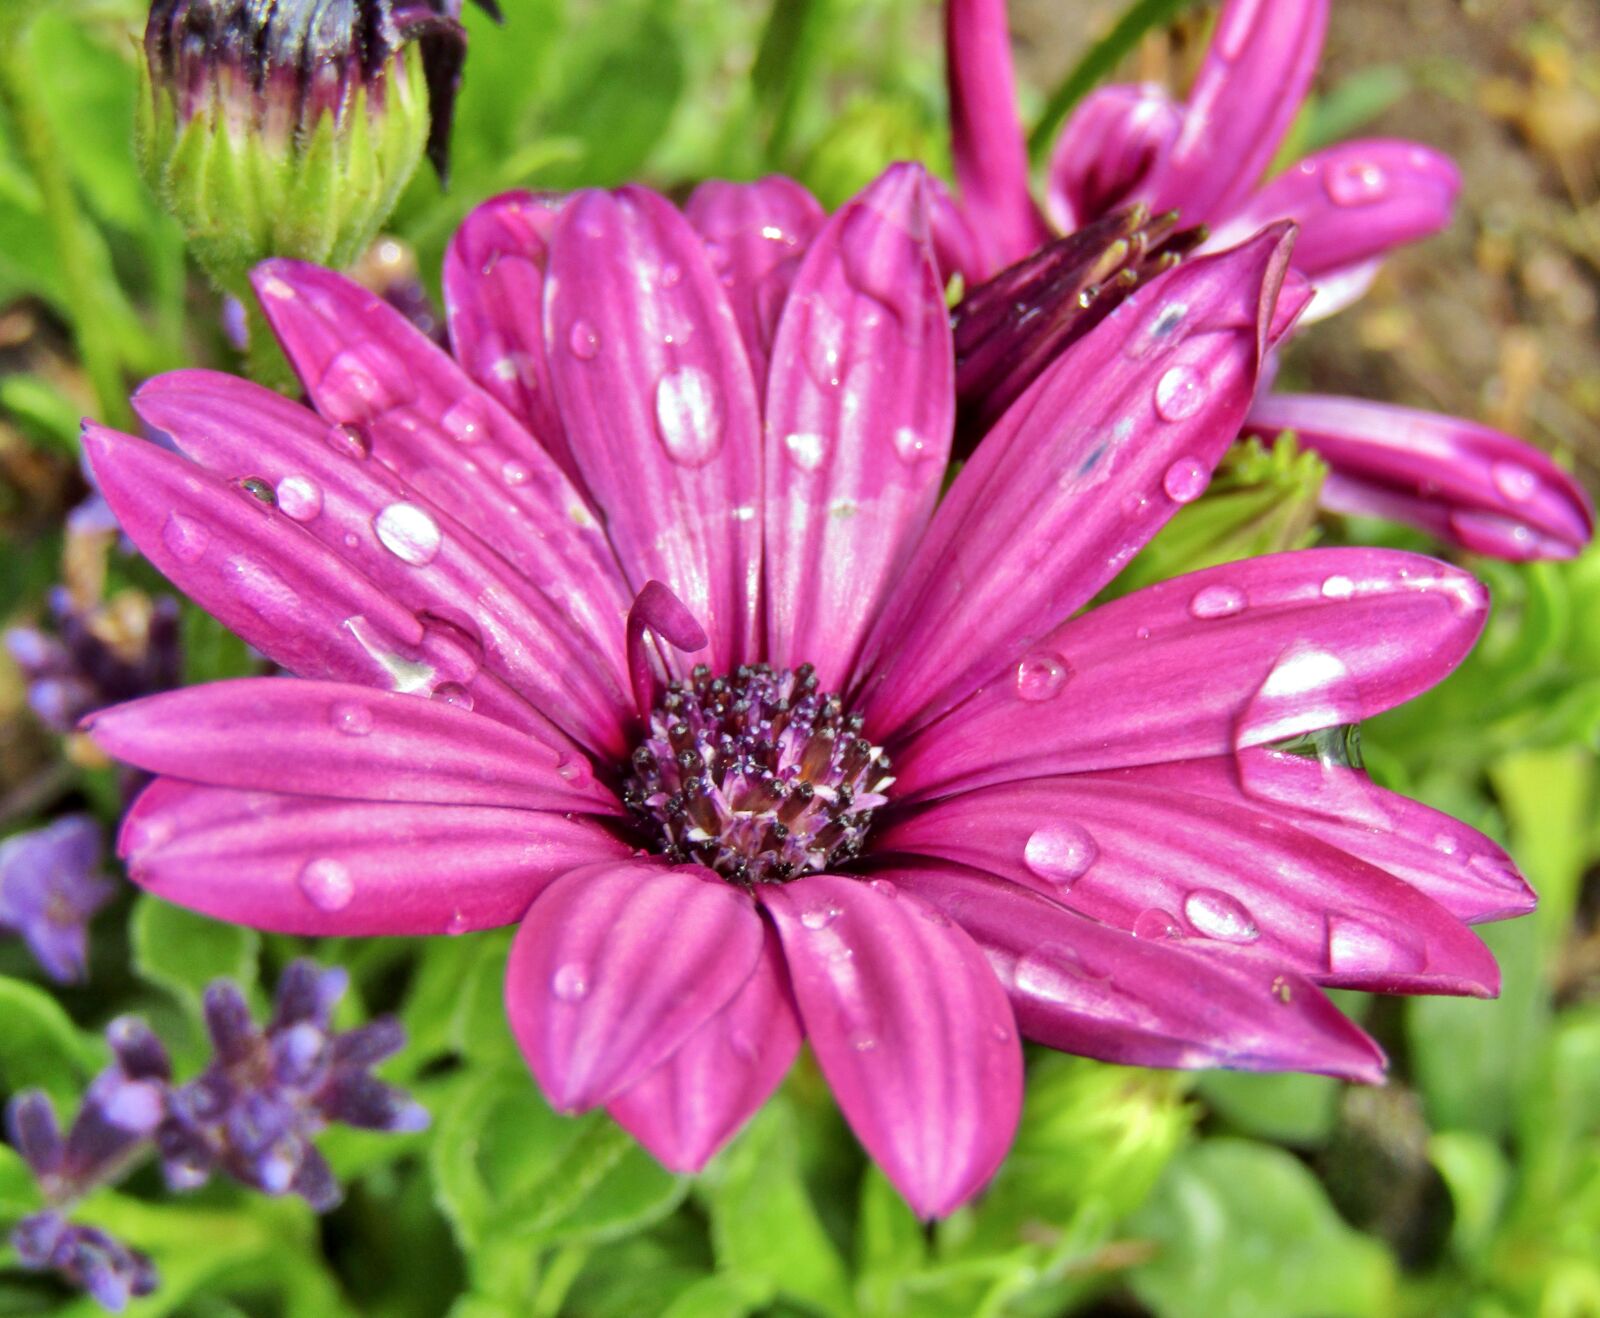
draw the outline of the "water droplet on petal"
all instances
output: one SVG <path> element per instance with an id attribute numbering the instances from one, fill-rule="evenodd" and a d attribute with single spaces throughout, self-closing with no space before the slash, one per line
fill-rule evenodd
<path id="1" fill-rule="evenodd" d="M 821 435 L 813 432 L 796 432 L 786 436 L 784 442 L 785 448 L 791 462 L 803 471 L 814 471 L 822 464 L 827 445 L 825 438 Z"/>
<path id="2" fill-rule="evenodd" d="M 1236 615 L 1245 609 L 1247 601 L 1244 592 L 1235 586 L 1219 583 L 1202 587 L 1190 600 L 1189 611 L 1193 617 L 1202 620 L 1213 620 Z"/>
<path id="3" fill-rule="evenodd" d="M 990 1034 L 992 1039 L 997 1043 L 1006 1043 L 1010 1041 L 1012 1037 L 1011 1031 L 1001 1024 L 996 1023 L 991 1027 Z"/>
<path id="4" fill-rule="evenodd" d="M 1247 909 L 1229 894 L 1213 889 L 1196 889 L 1185 898 L 1183 909 L 1185 917 L 1197 932 L 1209 938 L 1232 943 L 1252 943 L 1260 937 L 1260 931 Z"/>
<path id="5" fill-rule="evenodd" d="M 354 895 L 354 885 L 348 869 L 339 861 L 329 858 L 318 858 L 307 863 L 299 875 L 299 885 L 307 900 L 324 912 L 336 912 L 348 906 Z"/>
<path id="6" fill-rule="evenodd" d="M 442 682 L 432 692 L 432 699 L 469 711 L 474 708 L 474 698 L 468 689 L 457 682 Z"/>
<path id="7" fill-rule="evenodd" d="M 588 762 L 583 756 L 563 753 L 558 756 L 557 765 L 557 774 L 564 782 L 575 783 L 587 781 L 591 775 Z"/>
<path id="8" fill-rule="evenodd" d="M 886 879 L 875 879 L 870 881 L 869 887 L 875 892 L 888 899 L 898 898 L 900 890 L 897 885 Z"/>
<path id="9" fill-rule="evenodd" d="M 1186 504 L 1192 502 L 1204 492 L 1210 482 L 1210 473 L 1197 459 L 1183 456 L 1168 467 L 1162 479 L 1163 491 L 1177 504 Z"/>
<path id="10" fill-rule="evenodd" d="M 874 1051 L 878 1045 L 877 1039 L 873 1035 L 866 1033 L 858 1033 L 851 1036 L 850 1043 L 853 1050 L 862 1053 Z"/>
<path id="11" fill-rule="evenodd" d="M 409 400 L 412 393 L 407 381 L 391 368 L 387 361 L 360 348 L 349 348 L 336 355 L 328 365 L 317 386 L 316 399 L 319 410 L 334 421 L 345 423 L 369 420 Z"/>
<path id="12" fill-rule="evenodd" d="M 1528 501 L 1537 492 L 1538 478 L 1534 472 L 1519 464 L 1508 461 L 1500 461 L 1493 464 L 1491 471 L 1492 481 L 1499 493 L 1509 501 L 1519 503 Z"/>
<path id="13" fill-rule="evenodd" d="M 192 564 L 198 561 L 204 554 L 211 538 L 209 531 L 198 521 L 178 513 L 169 513 L 163 527 L 162 540 L 168 550 L 183 563 Z"/>
<path id="14" fill-rule="evenodd" d="M 440 423 L 445 432 L 457 442 L 470 443 L 480 440 L 488 433 L 489 409 L 485 401 L 475 394 L 469 394 L 453 404 L 441 417 Z"/>
<path id="15" fill-rule="evenodd" d="M 271 484 L 262 478 L 253 476 L 244 478 L 239 481 L 240 488 L 259 502 L 271 507 L 276 506 L 277 500 L 275 491 Z"/>
<path id="16" fill-rule="evenodd" d="M 1388 178 L 1383 168 L 1372 161 L 1351 161 L 1337 162 L 1324 172 L 1324 188 L 1330 200 L 1336 205 L 1345 207 L 1365 205 L 1384 199 L 1388 191 Z"/>
<path id="17" fill-rule="evenodd" d="M 1167 940 L 1183 937 L 1182 929 L 1176 918 L 1167 911 L 1157 908 L 1148 908 L 1140 913 L 1135 919 L 1132 929 L 1134 936 L 1148 940 Z"/>
<path id="18" fill-rule="evenodd" d="M 1425 946 L 1411 931 L 1393 920 L 1375 912 L 1368 918 L 1347 913 L 1330 913 L 1327 923 L 1327 956 L 1330 973 L 1346 975 L 1367 975 L 1375 973 L 1409 973 L 1422 970 L 1426 963 Z"/>
<path id="19" fill-rule="evenodd" d="M 588 995 L 590 987 L 586 968 L 578 963 L 567 963 L 559 967 L 554 973 L 551 984 L 552 991 L 555 997 L 562 1002 L 573 1003 L 579 1002 Z"/>
<path id="20" fill-rule="evenodd" d="M 427 565 L 437 556 L 442 542 L 442 534 L 437 524 L 428 512 L 414 504 L 402 502 L 389 505 L 379 512 L 372 523 L 381 543 L 404 562 L 416 566 Z"/>
<path id="21" fill-rule="evenodd" d="M 663 375 L 657 386 L 655 408 L 658 433 L 667 452 L 674 461 L 690 467 L 699 467 L 710 461 L 721 448 L 724 434 L 724 421 L 721 402 L 716 386 L 710 375 L 699 367 L 685 366 Z"/>
<path id="22" fill-rule="evenodd" d="M 444 931 L 447 935 L 456 936 L 466 933 L 470 930 L 470 921 L 464 912 L 458 909 L 453 912 L 447 923 Z"/>
<path id="23" fill-rule="evenodd" d="M 1459 848 L 1459 843 L 1456 837 L 1447 833 L 1440 833 L 1434 839 L 1433 846 L 1441 853 L 1447 856 L 1455 855 Z"/>
<path id="24" fill-rule="evenodd" d="M 1020 699 L 1031 702 L 1042 702 L 1055 698 L 1071 676 L 1072 669 L 1064 657 L 1052 651 L 1036 651 L 1026 656 L 1019 662 L 1016 673 L 1016 690 Z"/>
<path id="25" fill-rule="evenodd" d="M 321 489 L 306 476 L 297 474 L 286 477 L 277 484 L 276 491 L 277 505 L 283 513 L 295 521 L 306 522 L 313 520 L 322 512 L 323 498 Z"/>
<path id="26" fill-rule="evenodd" d="M 1201 376 L 1190 366 L 1178 365 L 1169 369 L 1159 378 L 1155 392 L 1155 406 L 1158 413 L 1165 420 L 1175 422 L 1192 416 L 1206 400 L 1206 389 Z"/>
<path id="27" fill-rule="evenodd" d="M 1044 942 L 1032 948 L 1018 961 L 1014 973 L 1015 987 L 1022 995 L 1103 1015 L 1116 988 L 1109 976 L 1096 972 L 1087 965 L 1077 949 L 1060 942 Z"/>
<path id="28" fill-rule="evenodd" d="M 1324 598 L 1332 600 L 1344 600 L 1352 597 L 1355 589 L 1353 581 L 1349 577 L 1341 575 L 1328 576 L 1322 583 L 1319 591 Z"/>
<path id="29" fill-rule="evenodd" d="M 531 479 L 531 471 L 526 465 L 518 461 L 511 460 L 504 463 L 501 469 L 501 477 L 506 485 L 515 487 L 525 484 Z"/>
<path id="30" fill-rule="evenodd" d="M 353 736 L 365 736 L 374 729 L 374 716 L 370 708 L 357 702 L 343 701 L 333 704 L 330 713 L 330 720 L 333 727 L 342 733 Z"/>
<path id="31" fill-rule="evenodd" d="M 368 458 L 371 453 L 371 441 L 365 432 L 356 426 L 345 424 L 336 424 L 328 428 L 324 433 L 324 440 L 328 447 L 342 456 L 360 461 Z"/>
<path id="32" fill-rule="evenodd" d="M 1306 642 L 1293 643 L 1276 662 L 1243 711 L 1235 730 L 1235 750 L 1280 741 L 1314 730 L 1358 723 L 1366 712 L 1361 693 L 1344 662 L 1337 655 Z"/>
<path id="33" fill-rule="evenodd" d="M 1068 887 L 1090 869 L 1099 854 L 1097 845 L 1090 834 L 1082 827 L 1069 821 L 1056 821 L 1035 830 L 1028 838 L 1024 847 L 1023 859 L 1028 869 L 1047 882 L 1060 888 Z"/>
<path id="34" fill-rule="evenodd" d="M 834 922 L 842 912 L 838 907 L 830 905 L 809 909 L 801 915 L 800 922 L 807 929 L 815 931 L 824 929 Z"/>
<path id="35" fill-rule="evenodd" d="M 909 465 L 917 465 L 932 454 L 932 450 L 926 438 L 913 428 L 902 426 L 895 430 L 893 440 L 896 452 L 900 459 Z"/>
<path id="36" fill-rule="evenodd" d="M 572 354 L 581 360 L 590 361 L 598 354 L 600 347 L 600 340 L 598 332 L 590 322 L 580 319 L 573 322 L 569 331 L 568 346 Z"/>

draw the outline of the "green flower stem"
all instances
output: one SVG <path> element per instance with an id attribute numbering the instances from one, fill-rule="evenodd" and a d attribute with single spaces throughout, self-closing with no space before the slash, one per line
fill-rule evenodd
<path id="1" fill-rule="evenodd" d="M 20 27 L 0 25 L 0 98 L 16 129 L 21 150 L 40 192 L 65 285 L 75 345 L 95 394 L 99 419 L 111 426 L 129 428 L 133 422 L 118 348 L 108 328 L 113 319 L 102 313 L 95 271 L 98 264 L 85 238 L 85 221 L 66 168 L 64 156 L 35 92 L 39 70 L 30 66 Z"/>
<path id="2" fill-rule="evenodd" d="M 518 1212 L 511 1233 L 519 1237 L 539 1236 L 571 1214 L 615 1167 L 633 1146 L 632 1137 L 612 1120 L 595 1121 L 566 1151 L 557 1165 L 539 1184 L 538 1208 L 531 1212 Z"/>

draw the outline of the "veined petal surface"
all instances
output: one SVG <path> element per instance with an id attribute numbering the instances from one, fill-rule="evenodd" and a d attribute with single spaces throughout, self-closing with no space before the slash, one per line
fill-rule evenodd
<path id="1" fill-rule="evenodd" d="M 1051 221 L 1060 232 L 1068 234 L 1149 193 L 1152 180 L 1158 180 L 1183 126 L 1183 108 L 1158 84 L 1101 87 L 1087 95 L 1064 124 L 1052 150 L 1047 181 L 1047 206 Z"/>

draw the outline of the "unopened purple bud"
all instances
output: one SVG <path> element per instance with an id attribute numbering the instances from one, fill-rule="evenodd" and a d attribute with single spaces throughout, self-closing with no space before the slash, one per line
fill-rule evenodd
<path id="1" fill-rule="evenodd" d="M 246 1000 L 236 984 L 226 980 L 218 980 L 208 985 L 203 996 L 203 1009 L 206 1026 L 219 1059 L 226 1064 L 233 1064 L 250 1055 L 256 1046 L 257 1034 Z"/>
<path id="2" fill-rule="evenodd" d="M 47 1095 L 37 1089 L 19 1093 L 12 1098 L 7 1108 L 7 1128 L 9 1140 L 28 1164 L 37 1179 L 57 1174 L 64 1152 L 64 1142 L 54 1107 Z"/>

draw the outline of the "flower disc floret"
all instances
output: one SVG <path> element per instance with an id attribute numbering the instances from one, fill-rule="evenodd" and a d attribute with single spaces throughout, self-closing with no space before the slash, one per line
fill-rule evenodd
<path id="1" fill-rule="evenodd" d="M 714 678 L 708 666 L 698 666 L 689 680 L 673 682 L 651 713 L 646 736 L 633 753 L 623 799 L 652 845 L 677 862 L 699 862 L 737 884 L 784 882 L 840 865 L 860 854 L 876 809 L 885 803 L 892 780 L 888 755 L 862 735 L 863 717 L 846 713 L 840 696 L 821 690 L 812 664 L 777 671 L 762 662 Z"/>

